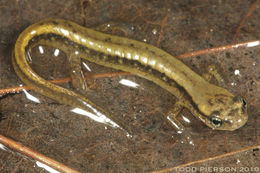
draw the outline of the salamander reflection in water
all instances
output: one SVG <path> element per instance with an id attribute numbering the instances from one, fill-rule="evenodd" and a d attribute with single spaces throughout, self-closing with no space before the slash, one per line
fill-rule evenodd
<path id="1" fill-rule="evenodd" d="M 198 118 L 208 126 L 214 129 L 223 130 L 234 130 L 243 126 L 247 120 L 246 103 L 241 97 L 235 96 L 225 89 L 211 84 L 193 71 L 180 61 L 161 49 L 145 43 L 125 38 L 102 33 L 81 26 L 75 23 L 69 21 L 58 19 L 50 19 L 31 25 L 20 34 L 15 45 L 14 54 L 12 60 L 14 68 L 17 74 L 23 82 L 35 88 L 36 91 L 61 103 L 70 105 L 85 110 L 92 108 L 107 116 L 125 129 L 127 129 L 126 125 L 119 115 L 115 116 L 108 113 L 85 97 L 73 91 L 60 87 L 45 80 L 33 71 L 26 60 L 26 52 L 35 45 L 39 44 L 51 46 L 58 48 L 65 52 L 69 56 L 69 61 L 75 63 L 71 65 L 71 71 L 75 71 L 72 83 L 78 83 L 77 87 L 84 87 L 80 78 L 80 61 L 79 57 L 100 65 L 132 73 L 147 79 L 157 84 L 168 91 L 175 96 L 178 100 L 174 107 L 166 117 L 176 129 L 182 131 L 183 127 L 176 117 L 183 107 L 188 109 Z"/>

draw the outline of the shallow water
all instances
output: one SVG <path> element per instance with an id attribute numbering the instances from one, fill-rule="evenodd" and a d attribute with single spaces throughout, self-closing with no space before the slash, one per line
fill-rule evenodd
<path id="1" fill-rule="evenodd" d="M 176 100 L 172 95 L 151 82 L 132 75 L 95 79 L 86 95 L 109 112 L 122 117 L 133 132 L 130 136 L 123 130 L 95 121 L 88 117 L 71 112 L 72 108 L 42 96 L 33 91 L 27 93 L 39 99 L 40 104 L 28 99 L 24 93 L 16 94 L 10 94 L 0 98 L 0 133 L 21 143 L 66 165 L 83 172 L 146 172 L 160 170 L 168 173 L 172 167 L 181 166 L 172 170 L 178 172 L 190 172 L 194 170 L 202 172 L 209 172 L 211 168 L 216 168 L 219 173 L 221 168 L 233 168 L 242 169 L 247 166 L 254 172 L 259 164 L 259 148 L 249 148 L 259 144 L 260 130 L 259 107 L 260 51 L 259 46 L 254 46 L 183 59 L 182 61 L 199 74 L 204 73 L 208 65 L 215 64 L 223 77 L 225 82 L 221 85 L 233 93 L 243 96 L 247 100 L 249 119 L 247 124 L 240 129 L 232 132 L 212 130 L 191 115 L 188 110 L 184 110 L 178 118 L 186 127 L 186 133 L 179 134 L 167 124 L 165 114 L 174 104 Z M 186 1 L 165 2 L 157 1 L 81 1 L 43 1 L 39 3 L 29 0 L 21 1 L 1 1 L 0 6 L 0 18 L 4 18 L 0 24 L 0 89 L 17 86 L 22 83 L 15 74 L 11 64 L 11 51 L 16 39 L 26 26 L 43 19 L 57 17 L 71 20 L 88 27 L 93 27 L 115 23 L 119 25 L 112 33 L 143 41 L 158 46 L 173 55 L 178 55 L 197 50 L 233 43 L 235 33 L 240 21 L 252 4 L 244 1 L 198 1 L 194 2 Z M 47 79 L 54 79 L 68 76 L 64 60 L 66 55 L 61 52 L 57 55 L 56 48 L 43 47 L 44 53 L 37 46 L 32 52 L 33 61 L 32 66 L 36 72 Z M 40 172 L 43 168 L 39 167 L 34 160 L 29 160 L 24 156 L 0 146 L 0 172 Z M 242 28 L 238 42 L 260 39 L 259 26 L 260 10 L 258 5 Z M 91 70 L 100 73 L 116 71 L 86 62 Z M 135 83 L 137 87 L 127 86 L 121 83 L 125 80 Z M 162 26 L 162 22 L 167 12 L 167 19 L 166 25 Z M 70 82 L 61 85 L 72 89 Z M 210 161 L 211 156 L 224 156 Z M 206 159 L 198 163 L 191 162 Z M 184 163 L 192 163 L 183 167 Z M 241 152 L 231 154 L 236 150 Z M 231 152 L 230 156 L 223 155 Z M 164 32 L 159 32 L 162 27 Z"/>

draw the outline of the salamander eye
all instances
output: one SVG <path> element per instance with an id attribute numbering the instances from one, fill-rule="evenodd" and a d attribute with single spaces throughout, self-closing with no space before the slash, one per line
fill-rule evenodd
<path id="1" fill-rule="evenodd" d="M 242 106 L 245 107 L 246 107 L 247 103 L 246 102 L 243 98 L 241 98 Z"/>
<path id="2" fill-rule="evenodd" d="M 216 117 L 212 117 L 211 120 L 212 124 L 216 127 L 220 127 L 222 124 L 222 120 L 220 118 Z"/>

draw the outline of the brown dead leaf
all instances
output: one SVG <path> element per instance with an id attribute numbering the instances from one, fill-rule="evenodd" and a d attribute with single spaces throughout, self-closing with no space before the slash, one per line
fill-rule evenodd
<path id="1" fill-rule="evenodd" d="M 239 170 L 248 168 L 252 173 L 260 169 L 259 149 L 260 127 L 260 97 L 259 93 L 260 65 L 260 47 L 256 46 L 229 50 L 182 59 L 184 63 L 200 74 L 204 73 L 207 65 L 216 64 L 220 69 L 225 82 L 224 86 L 235 94 L 241 95 L 247 99 L 249 119 L 247 124 L 242 128 L 233 132 L 219 131 L 214 131 L 206 127 L 185 109 L 181 114 L 191 120 L 191 124 L 186 124 L 188 130 L 186 134 L 179 135 L 167 124 L 164 115 L 174 104 L 176 98 L 151 82 L 135 76 L 127 76 L 99 79 L 95 81 L 98 87 L 88 93 L 89 97 L 110 112 L 119 116 L 124 116 L 126 121 L 135 133 L 131 138 L 127 137 L 125 132 L 102 125 L 87 118 L 70 112 L 70 107 L 57 103 L 32 91 L 30 93 L 40 98 L 42 104 L 36 104 L 27 100 L 23 94 L 10 95 L 0 99 L 0 115 L 5 118 L 0 123 L 0 133 L 17 141 L 68 166 L 83 172 L 187 172 L 191 169 L 201 172 L 207 172 L 214 168 L 219 170 L 235 168 Z M 45 1 L 25 0 L 1 0 L 0 5 L 0 88 L 16 86 L 21 83 L 14 71 L 11 64 L 11 51 L 17 37 L 27 26 L 42 19 L 51 18 L 61 18 L 71 20 L 87 27 L 95 27 L 109 22 L 118 23 L 123 32 L 118 34 L 157 46 L 175 56 L 194 51 L 230 44 L 234 42 L 242 42 L 260 39 L 260 6 L 259 1 L 247 1 L 237 0 L 221 1 L 199 0 L 195 1 L 183 0 L 176 1 L 142 0 L 60 0 Z M 41 168 L 37 167 L 34 162 L 19 154 L 8 150 L 0 150 L 0 172 L 45 172 Z M 48 64 L 46 60 L 38 59 L 43 57 L 35 50 L 35 57 L 33 66 L 42 75 L 48 77 L 59 77 L 67 75 L 59 58 Z M 134 89 L 123 86 L 118 83 L 121 78 L 129 79 L 140 84 L 142 89 Z M 114 71 L 90 63 L 91 68 L 99 72 Z M 46 47 L 47 53 L 46 57 L 52 58 L 54 49 Z M 233 74 L 238 68 L 240 75 Z M 61 53 L 60 58 L 65 58 Z"/>

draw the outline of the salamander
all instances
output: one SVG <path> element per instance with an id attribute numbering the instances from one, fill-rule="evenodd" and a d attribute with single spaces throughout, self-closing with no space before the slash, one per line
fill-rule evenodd
<path id="1" fill-rule="evenodd" d="M 179 130 L 183 131 L 183 127 L 176 117 L 182 108 L 187 108 L 199 119 L 212 129 L 232 131 L 241 127 L 246 123 L 248 118 L 246 101 L 241 97 L 234 95 L 226 89 L 212 84 L 193 71 L 185 64 L 165 51 L 154 46 L 138 41 L 118 36 L 103 33 L 79 25 L 70 21 L 59 19 L 47 19 L 34 24 L 25 29 L 19 36 L 15 44 L 12 61 L 15 71 L 21 80 L 26 84 L 33 87 L 39 93 L 55 100 L 60 103 L 87 110 L 91 109 L 95 113 L 101 115 L 105 115 L 110 118 L 121 126 L 125 126 L 122 119 L 117 116 L 110 114 L 79 93 L 51 83 L 47 81 L 34 72 L 28 62 L 28 50 L 38 44 L 51 46 L 59 48 L 67 54 L 72 65 L 75 79 L 71 80 L 79 87 L 83 87 L 82 80 L 79 75 L 80 71 L 79 66 L 81 59 L 83 59 L 103 66 L 125 71 L 144 78 L 153 82 L 168 91 L 178 99 L 174 107 L 166 116 L 170 123 Z"/>

